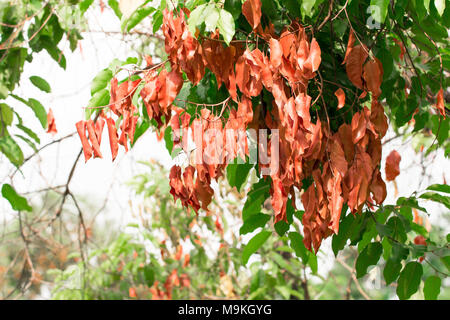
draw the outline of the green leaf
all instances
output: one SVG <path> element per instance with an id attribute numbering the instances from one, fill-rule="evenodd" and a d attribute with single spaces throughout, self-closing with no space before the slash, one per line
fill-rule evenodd
<path id="1" fill-rule="evenodd" d="M 241 235 L 246 234 L 252 232 L 258 228 L 259 227 L 264 227 L 269 220 L 270 220 L 271 216 L 266 214 L 259 213 L 251 216 L 246 220 L 244 222 L 239 232 Z"/>
<path id="2" fill-rule="evenodd" d="M 243 208 L 242 215 L 244 221 L 248 219 L 250 216 L 260 212 L 261 211 L 261 207 L 265 200 L 269 197 L 269 193 L 270 185 L 268 182 L 263 179 L 261 179 L 258 183 L 254 184 L 249 192 L 248 192 L 246 201 Z"/>
<path id="3" fill-rule="evenodd" d="M 24 157 L 22 151 L 17 143 L 13 140 L 11 136 L 7 135 L 0 138 L 0 151 L 9 159 L 11 163 L 18 167 L 23 163 L 24 159 Z"/>
<path id="4" fill-rule="evenodd" d="M 119 4 L 117 0 L 108 0 L 108 4 L 113 10 L 116 16 L 120 19 L 121 19 L 122 15 L 121 10 L 120 12 Z"/>
<path id="5" fill-rule="evenodd" d="M 85 108 L 86 114 L 86 118 L 90 117 L 94 111 L 101 109 L 96 107 L 101 107 L 109 104 L 110 96 L 109 91 L 106 89 L 101 89 L 101 90 L 95 93 L 90 100 L 86 109 Z"/>
<path id="6" fill-rule="evenodd" d="M 437 300 L 437 298 L 440 292 L 441 280 L 438 276 L 429 276 L 426 280 L 424 286 L 423 293 L 424 291 L 424 296 L 426 300 Z"/>
<path id="7" fill-rule="evenodd" d="M 446 5 L 445 0 L 435 0 L 434 3 L 435 6 L 440 16 L 442 16 L 445 10 Z"/>
<path id="8" fill-rule="evenodd" d="M 224 9 L 231 13 L 234 19 L 238 19 L 241 13 L 242 7 L 242 1 L 240 0 L 225 0 L 224 7 Z M 274 5 L 272 0 L 262 0 L 262 11 L 267 14 L 268 12 L 267 7 L 265 7 L 264 2 L 269 2 L 272 6 Z"/>
<path id="9" fill-rule="evenodd" d="M 153 33 L 156 33 L 160 28 L 163 22 L 163 15 L 161 11 L 159 10 L 153 15 L 152 19 L 153 25 L 152 31 L 153 29 Z"/>
<path id="10" fill-rule="evenodd" d="M 385 279 L 386 283 L 386 285 L 388 285 L 393 282 L 397 279 L 402 268 L 402 264 L 398 261 L 394 259 L 389 259 L 386 264 L 383 271 L 383 275 Z"/>
<path id="11" fill-rule="evenodd" d="M 113 77 L 113 75 L 112 71 L 108 68 L 106 68 L 98 73 L 93 80 L 91 86 L 91 96 L 102 89 L 106 88 L 109 83 Z"/>
<path id="12" fill-rule="evenodd" d="M 450 209 L 450 197 L 443 196 L 443 195 L 431 192 L 426 192 L 420 196 L 420 198 L 425 199 L 431 200 L 438 203 L 442 204 L 445 206 L 449 209 Z"/>
<path id="13" fill-rule="evenodd" d="M 128 32 L 141 22 L 143 20 L 156 10 L 155 8 L 151 7 L 141 7 L 136 10 L 136 11 L 132 13 L 130 17 L 124 21 L 121 27 L 123 32 L 126 26 L 126 29 Z"/>
<path id="14" fill-rule="evenodd" d="M 366 247 L 359 255 L 356 262 L 356 266 L 357 278 L 361 278 L 363 276 L 367 273 L 367 268 L 371 265 L 376 265 L 380 259 L 383 249 L 383 248 L 380 242 L 375 242 L 367 245 Z"/>
<path id="15" fill-rule="evenodd" d="M 314 253 L 310 252 L 309 253 L 308 264 L 310 267 L 313 274 L 317 274 L 318 268 L 318 264 L 317 257 Z"/>
<path id="16" fill-rule="evenodd" d="M 15 134 L 16 137 L 22 140 L 28 144 L 35 152 L 37 152 L 37 148 L 34 142 L 27 138 L 21 135 L 17 134 Z"/>
<path id="17" fill-rule="evenodd" d="M 359 215 L 354 216 L 353 214 L 347 214 L 340 223 L 338 234 L 333 235 L 332 242 L 332 249 L 336 257 L 338 252 L 344 248 L 348 240 L 352 235 L 355 231 L 359 230 L 359 226 L 361 222 L 363 215 Z M 344 209 L 340 216 L 343 216 L 345 213 Z"/>
<path id="18" fill-rule="evenodd" d="M 12 207 L 15 211 L 32 211 L 32 209 L 25 198 L 17 194 L 13 187 L 10 185 L 5 183 L 2 187 L 2 196 L 6 199 L 8 200 Z"/>
<path id="19" fill-rule="evenodd" d="M 279 236 L 284 236 L 284 235 L 289 229 L 289 224 L 282 220 L 281 220 L 276 223 L 275 223 L 274 227 L 276 232 L 277 232 Z"/>
<path id="20" fill-rule="evenodd" d="M 233 162 L 228 164 L 226 171 L 227 171 L 227 179 L 231 187 L 236 187 L 237 191 L 240 192 L 243 185 L 246 181 L 248 177 L 248 175 L 253 165 L 248 163 L 233 163 Z"/>
<path id="21" fill-rule="evenodd" d="M 403 243 L 406 241 L 407 237 L 404 225 L 402 221 L 399 217 L 395 216 L 390 218 L 386 225 L 390 228 L 391 232 L 389 235 L 393 239 Z"/>
<path id="22" fill-rule="evenodd" d="M 263 230 L 252 238 L 243 249 L 242 256 L 242 261 L 244 265 L 246 265 L 251 255 L 257 251 L 263 244 L 268 238 L 271 234 L 271 232 L 269 231 Z"/>
<path id="23" fill-rule="evenodd" d="M 381 23 L 384 23 L 387 13 L 390 0 L 371 0 L 370 5 L 374 6 L 378 9 L 372 10 L 372 17 L 377 21 Z"/>
<path id="24" fill-rule="evenodd" d="M 441 260 L 448 270 L 450 271 L 450 256 L 445 256 L 440 258 L 442 259 Z"/>
<path id="25" fill-rule="evenodd" d="M 146 131 L 150 126 L 150 123 L 146 121 L 142 121 L 141 123 L 136 126 L 136 128 L 133 142 L 131 146 L 133 147 L 139 139 Z"/>
<path id="26" fill-rule="evenodd" d="M 32 109 L 36 116 L 40 122 L 43 128 L 46 128 L 47 124 L 47 114 L 45 109 L 39 101 L 35 99 L 31 98 L 27 101 L 20 97 L 12 94 L 11 96 L 17 100 L 20 101 Z"/>
<path id="27" fill-rule="evenodd" d="M 301 5 L 303 18 L 306 14 L 306 16 L 312 17 L 314 13 L 313 9 L 317 1 L 318 0 L 302 0 Z"/>
<path id="28" fill-rule="evenodd" d="M 25 133 L 31 138 L 37 142 L 38 143 L 40 143 L 40 140 L 37 134 L 30 129 L 20 124 L 17 124 L 16 127 L 23 131 Z"/>
<path id="29" fill-rule="evenodd" d="M 216 30 L 216 26 L 219 18 L 220 13 L 214 2 L 211 2 L 206 8 L 203 12 L 203 14 L 205 17 L 205 27 L 206 25 L 205 31 L 208 32 L 213 32 Z"/>
<path id="30" fill-rule="evenodd" d="M 173 142 L 172 131 L 172 127 L 168 126 L 165 130 L 164 134 L 164 138 L 167 151 L 168 149 L 169 154 L 172 154 L 173 148 Z"/>
<path id="31" fill-rule="evenodd" d="M 84 0 L 80 2 L 79 5 L 81 13 L 83 13 L 91 6 L 94 1 L 95 0 Z"/>
<path id="32" fill-rule="evenodd" d="M 421 264 L 417 262 L 409 262 L 404 268 L 401 273 L 398 280 L 397 290 L 396 291 L 399 299 L 404 300 L 408 299 L 418 290 L 423 272 L 423 269 Z"/>
<path id="33" fill-rule="evenodd" d="M 450 185 L 442 184 L 433 184 L 428 187 L 427 190 L 437 191 L 446 193 L 450 193 Z"/>
<path id="34" fill-rule="evenodd" d="M 195 31 L 197 26 L 202 24 L 203 23 L 205 18 L 203 13 L 206 8 L 206 4 L 203 4 L 198 6 L 191 12 L 187 22 L 188 22 L 188 30 L 192 33 L 190 34 L 195 35 Z"/>
<path id="35" fill-rule="evenodd" d="M 235 26 L 234 22 L 233 17 L 229 12 L 224 9 L 220 10 L 220 14 L 219 18 L 217 22 L 217 26 L 219 30 L 219 32 L 223 37 L 227 45 L 230 43 L 235 33 Z"/>
<path id="36" fill-rule="evenodd" d="M 143 270 L 146 283 L 146 285 L 150 287 L 153 285 L 155 278 L 155 274 L 153 269 L 148 265 L 146 265 Z"/>
<path id="37" fill-rule="evenodd" d="M 301 235 L 297 232 L 289 232 L 290 245 L 295 252 L 298 257 L 302 259 L 303 264 L 306 265 L 309 257 L 308 252 L 303 242 L 303 236 Z"/>
<path id="38" fill-rule="evenodd" d="M 29 78 L 33 85 L 34 85 L 41 90 L 45 92 L 50 93 L 51 92 L 51 88 L 47 81 L 44 79 L 38 76 L 32 76 Z"/>
<path id="39" fill-rule="evenodd" d="M 0 103 L 1 122 L 1 125 L 4 125 L 3 124 L 7 126 L 11 125 L 13 120 L 13 111 L 8 105 L 4 103 Z M 2 129 L 0 127 L 0 133 Z"/>

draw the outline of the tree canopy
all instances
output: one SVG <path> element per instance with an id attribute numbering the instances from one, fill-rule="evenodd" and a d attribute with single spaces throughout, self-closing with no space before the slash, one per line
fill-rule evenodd
<path id="1" fill-rule="evenodd" d="M 386 132 L 394 132 L 396 136 L 414 139 L 416 150 L 426 157 L 441 152 L 447 157 L 450 153 L 449 124 L 449 77 L 450 61 L 449 42 L 450 4 L 447 0 L 426 1 L 220 0 L 162 0 L 156 5 L 150 1 L 99 1 L 102 8 L 108 5 L 119 19 L 122 34 L 132 34 L 143 24 L 152 31 L 143 35 L 143 44 L 154 49 L 137 49 L 124 61 L 114 60 L 92 80 L 90 100 L 79 104 L 85 111 L 85 118 L 75 120 L 74 124 L 82 146 L 68 179 L 56 217 L 60 214 L 67 197 L 75 198 L 68 188 L 74 168 L 82 156 L 86 162 L 96 158 L 113 162 L 120 152 L 130 150 L 145 132 L 154 131 L 175 160 L 184 154 L 187 160 L 173 165 L 168 175 L 166 192 L 156 192 L 152 184 L 141 184 L 139 193 L 152 190 L 147 196 L 162 199 L 171 194 L 177 215 L 193 218 L 191 210 L 200 218 L 218 212 L 214 230 L 224 233 L 220 221 L 226 210 L 216 204 L 218 197 L 216 185 L 226 183 L 235 191 L 244 194 L 243 208 L 234 208 L 241 220 L 239 235 L 253 234 L 232 263 L 247 265 L 251 256 L 271 244 L 280 240 L 289 256 L 272 254 L 279 267 L 293 276 L 289 281 L 296 282 L 302 268 L 317 269 L 317 255 L 324 240 L 330 238 L 334 255 L 353 246 L 357 251 L 354 262 L 356 280 L 366 276 L 370 266 L 383 263 L 383 276 L 386 286 L 395 282 L 397 298 L 408 299 L 423 286 L 424 298 L 436 298 L 449 272 L 449 235 L 433 235 L 420 216 L 433 214 L 422 205 L 424 200 L 435 202 L 450 210 L 450 191 L 447 183 L 429 185 L 407 197 L 398 197 L 395 203 L 386 203 L 386 181 L 394 181 L 400 173 L 401 154 L 395 150 L 389 153 L 383 167 L 382 158 Z M 19 96 L 15 91 L 25 64 L 33 62 L 33 55 L 44 50 L 64 69 L 69 62 L 58 45 L 64 36 L 69 42 L 71 50 L 75 50 L 85 28 L 84 14 L 95 1 L 24 1 L 1 4 L 0 25 L 0 96 L 1 120 L 0 151 L 17 170 L 41 150 L 39 135 L 28 128 L 16 109 L 6 102 L 15 101 L 30 107 L 47 133 L 56 134 L 58 124 L 50 108 L 45 108 L 36 98 Z M 171 298 L 173 286 L 188 287 L 194 275 L 172 273 L 164 276 L 164 289 L 155 282 L 155 273 L 162 273 L 160 263 L 151 257 L 130 264 L 129 270 L 153 285 L 152 297 Z M 3 182 L 2 195 L 18 213 L 34 210 L 10 183 Z M 277 285 L 282 297 L 310 298 L 308 290 Z M 257 272 L 258 279 L 251 283 L 251 298 L 265 298 L 263 275 Z M 31 83 L 45 93 L 51 93 L 52 89 L 43 74 L 30 77 Z M 35 153 L 25 159 L 21 143 L 31 146 Z M 113 250 L 127 241 L 123 235 L 106 250 Z M 190 232 L 184 229 L 171 244 L 176 244 Z M 142 246 L 125 248 L 141 256 Z M 159 212 L 160 219 L 176 219 L 169 213 Z M 104 297 L 93 289 L 88 293 L 92 299 Z M 179 228 L 187 228 L 185 219 L 177 216 Z M 171 263 L 187 266 L 179 255 Z M 67 270 L 59 279 L 67 280 L 74 274 Z M 102 136 L 104 130 L 108 132 L 109 148 Z M 60 291 L 60 298 L 68 298 L 66 291 Z M 110 268 L 111 264 L 105 260 L 103 267 Z M 164 226 L 170 238 L 172 229 Z"/>

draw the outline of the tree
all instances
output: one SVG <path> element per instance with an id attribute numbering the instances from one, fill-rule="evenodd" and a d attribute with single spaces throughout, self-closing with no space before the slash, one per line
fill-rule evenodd
<path id="1" fill-rule="evenodd" d="M 142 59 L 115 60 L 93 80 L 86 118 L 76 123 L 85 159 L 101 157 L 101 134 L 106 123 L 113 162 L 121 144 L 126 151 L 151 127 L 165 143 L 173 157 L 183 152 L 195 161 L 171 167 L 169 179 L 170 193 L 188 210 L 207 213 L 215 195 L 211 184 L 225 176 L 230 185 L 239 191 L 248 181 L 250 172 L 255 173 L 242 212 L 242 234 L 262 228 L 242 250 L 242 264 L 246 264 L 252 254 L 273 237 L 269 223 L 280 237 L 287 237 L 290 246 L 305 265 L 313 260 L 325 238 L 332 237 L 332 249 L 336 255 L 349 244 L 357 247 L 358 255 L 355 261 L 356 278 L 364 277 L 369 266 L 378 264 L 382 256 L 386 263 L 383 272 L 386 283 L 396 282 L 398 298 L 409 299 L 424 281 L 428 297 L 434 297 L 440 288 L 435 284 L 448 275 L 448 239 L 434 239 L 420 222 L 421 199 L 431 200 L 450 208 L 448 184 L 434 184 L 407 197 L 400 198 L 392 205 L 384 203 L 387 193 L 381 170 L 382 140 L 388 129 L 400 136 L 413 135 L 426 155 L 443 149 L 447 158 L 450 149 L 448 109 L 445 98 L 448 94 L 448 0 L 423 3 L 404 1 L 269 1 L 251 0 L 201 1 L 163 1 L 156 9 L 148 0 L 133 8 L 127 1 L 108 1 L 120 19 L 123 32 L 130 32 L 141 22 L 150 16 L 154 35 L 148 36 L 164 42 L 164 51 L 160 57 L 147 55 Z M 392 182 L 399 173 L 400 154 L 395 151 L 387 157 L 385 178 Z M 5 184 L 3 194 L 17 211 L 28 210 L 26 200 Z M 12 156 L 9 135 L 5 135 L 2 151 L 17 168 L 22 162 Z M 437 278 L 424 277 L 424 266 L 434 269 Z M 83 13 L 94 1 L 81 1 L 77 8 Z M 36 77 L 33 81 L 45 91 L 45 83 Z M 189 133 L 196 148 L 190 150 Z M 11 124 L 1 118 L 3 127 Z M 28 103 L 39 109 L 31 98 Z"/>

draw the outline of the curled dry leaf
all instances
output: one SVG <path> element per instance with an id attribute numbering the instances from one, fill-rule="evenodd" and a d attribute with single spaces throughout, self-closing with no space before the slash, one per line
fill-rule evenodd
<path id="1" fill-rule="evenodd" d="M 245 17 L 254 30 L 255 29 L 256 29 L 260 23 L 261 17 L 261 0 L 247 0 L 243 3 L 242 8 L 242 12 Z"/>
<path id="2" fill-rule="evenodd" d="M 341 89 L 343 88 L 340 88 L 336 90 L 335 93 L 334 93 L 338 100 L 338 107 L 336 108 L 341 109 L 345 104 L 345 92 Z"/>
<path id="3" fill-rule="evenodd" d="M 108 132 L 112 157 L 112 161 L 114 161 L 118 153 L 118 138 L 117 131 L 114 120 L 111 118 L 107 118 L 106 123 L 107 121 Z"/>
<path id="4" fill-rule="evenodd" d="M 76 128 L 81 141 L 82 146 L 85 159 L 85 163 L 86 162 L 91 158 L 92 154 L 92 149 L 86 136 L 86 121 L 82 120 L 76 123 Z"/>
<path id="5" fill-rule="evenodd" d="M 444 100 L 443 92 L 443 88 L 441 87 L 437 95 L 436 107 L 438 111 L 442 116 L 446 117 L 445 107 Z"/>
<path id="6" fill-rule="evenodd" d="M 400 173 L 399 164 L 401 160 L 401 156 L 400 155 L 396 150 L 394 150 L 387 156 L 386 161 L 386 165 L 385 170 L 386 176 L 386 180 L 391 181 L 395 180 L 395 179 Z"/>
<path id="7" fill-rule="evenodd" d="M 94 158 L 98 157 L 102 159 L 102 155 L 100 151 L 100 145 L 95 131 L 94 124 L 93 120 L 89 120 L 86 125 L 89 136 L 89 139 L 92 145 L 92 146 L 94 153 Z"/>
<path id="8" fill-rule="evenodd" d="M 383 68 L 380 60 L 375 57 L 371 59 L 364 65 L 363 76 L 367 90 L 371 92 L 375 98 L 380 96 L 381 92 L 380 88 L 383 78 Z"/>
<path id="9" fill-rule="evenodd" d="M 347 62 L 348 56 L 350 53 L 354 45 L 355 39 L 354 32 L 352 28 L 351 27 L 350 32 L 349 38 L 348 40 L 347 47 L 344 59 L 342 63 L 343 64 L 345 64 Z"/>
<path id="10" fill-rule="evenodd" d="M 366 46 L 362 45 L 357 45 L 352 48 L 347 57 L 346 66 L 346 72 L 348 77 L 353 84 L 359 89 L 363 89 L 363 66 L 368 56 L 368 51 Z"/>
<path id="11" fill-rule="evenodd" d="M 54 136 L 57 132 L 55 121 L 55 120 L 52 109 L 50 108 L 47 115 L 47 124 L 48 126 L 47 133 L 51 133 Z"/>
<path id="12" fill-rule="evenodd" d="M 269 42 L 270 48 L 270 60 L 271 64 L 274 68 L 278 68 L 280 65 L 282 61 L 283 50 L 279 41 L 275 39 L 271 38 Z"/>

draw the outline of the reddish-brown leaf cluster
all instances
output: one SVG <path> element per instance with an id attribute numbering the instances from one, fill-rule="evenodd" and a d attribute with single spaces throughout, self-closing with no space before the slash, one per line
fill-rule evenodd
<path id="1" fill-rule="evenodd" d="M 318 82 L 316 76 L 321 63 L 321 49 L 315 38 L 309 39 L 305 27 L 294 21 L 277 35 L 272 24 L 261 29 L 261 0 L 246 0 L 241 8 L 254 33 L 268 44 L 267 50 L 251 49 L 241 42 L 231 42 L 228 47 L 224 47 L 217 31 L 198 40 L 189 32 L 185 18 L 190 15 L 187 9 L 176 13 L 165 10 L 163 17 L 163 30 L 170 71 L 162 64 L 152 66 L 150 60 L 144 76 L 145 85 L 140 93 L 150 119 L 155 119 L 159 129 L 172 127 L 174 146 L 180 147 L 187 153 L 188 132 L 192 133 L 195 146 L 195 162 L 184 169 L 175 164 L 170 171 L 171 194 L 186 207 L 192 207 L 196 213 L 201 209 L 207 211 L 213 195 L 211 181 L 222 176 L 228 160 L 238 157 L 245 159 L 249 152 L 245 133 L 245 129 L 267 129 L 273 134 L 278 130 L 279 160 L 259 165 L 259 169 L 270 169 L 271 186 L 270 191 L 275 222 L 287 220 L 286 209 L 288 200 L 294 206 L 299 192 L 305 211 L 302 221 L 304 228 L 304 244 L 310 250 L 318 250 L 323 239 L 338 231 L 342 206 L 346 202 L 353 214 L 360 213 L 364 205 L 382 204 L 386 196 L 386 187 L 380 173 L 381 141 L 387 130 L 387 119 L 378 100 L 383 73 L 382 65 L 363 44 L 354 45 L 355 37 L 351 30 L 344 60 L 348 77 L 356 87 L 372 94 L 371 108 L 363 107 L 361 111 L 353 110 L 352 123 L 343 123 L 335 133 L 331 131 L 328 115 L 310 111 L 320 96 L 313 100 L 308 89 L 312 81 Z M 183 85 L 183 71 L 192 84 L 198 84 L 205 74 L 205 67 L 214 73 L 218 86 L 224 85 L 231 96 L 222 103 L 222 110 L 218 116 L 205 106 L 194 118 L 182 109 L 172 105 Z M 139 81 L 125 81 L 118 86 L 114 78 L 111 84 L 111 110 L 122 118 L 121 135 L 118 140 L 113 119 L 107 119 L 113 158 L 117 155 L 117 142 L 126 147 L 127 138 L 132 141 L 137 120 L 136 110 L 131 98 Z M 89 142 L 85 134 L 86 122 L 78 122 L 78 126 L 87 161 L 94 151 L 94 157 L 101 156 L 94 134 L 89 133 Z M 335 92 L 339 109 L 345 106 L 345 93 L 341 88 Z M 273 100 L 270 106 L 263 97 L 263 88 L 273 95 Z M 263 146 L 259 140 L 259 149 L 266 149 L 271 156 L 272 141 Z M 225 120 L 221 115 L 227 106 L 229 111 Z M 252 98 L 259 103 L 253 107 Z M 230 107 L 228 103 L 236 104 L 237 108 Z"/>

